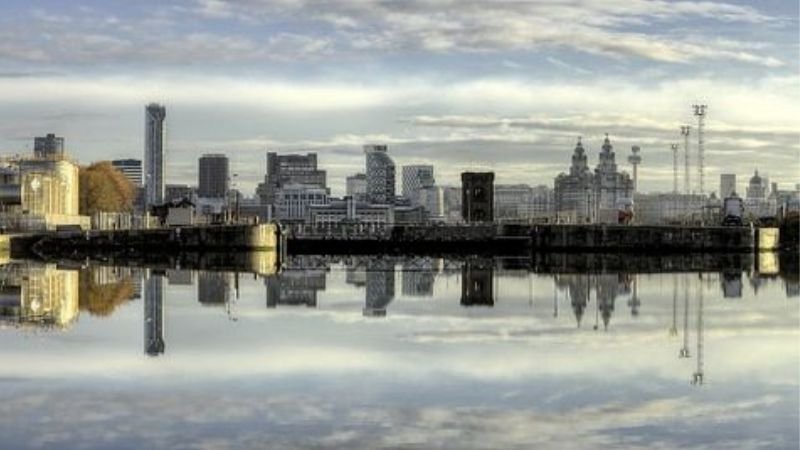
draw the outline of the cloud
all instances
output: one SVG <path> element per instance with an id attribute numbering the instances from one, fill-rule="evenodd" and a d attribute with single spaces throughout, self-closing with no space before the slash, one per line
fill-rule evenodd
<path id="1" fill-rule="evenodd" d="M 688 39 L 665 32 L 669 25 L 677 25 L 689 20 L 703 20 L 752 25 L 775 24 L 779 19 L 763 14 L 751 7 L 726 3 L 696 2 L 637 1 L 629 2 L 616 1 L 599 3 L 589 1 L 495 2 L 490 10 L 478 2 L 386 2 L 374 1 L 325 3 L 300 1 L 288 1 L 277 4 L 249 1 L 224 3 L 216 0 L 199 0 L 194 12 L 204 17 L 238 18 L 247 21 L 260 20 L 273 23 L 279 17 L 299 16 L 326 23 L 339 33 L 342 48 L 403 51 L 418 50 L 433 52 L 473 52 L 559 48 L 617 58 L 634 57 L 669 63 L 684 63 L 701 59 L 732 61 L 769 67 L 781 67 L 784 63 L 776 57 L 750 51 L 755 46 L 763 48 L 766 44 L 730 39 L 715 39 L 711 36 Z"/>
<path id="2" fill-rule="evenodd" d="M 420 52 L 435 54 L 454 53 L 492 53 L 518 51 L 563 50 L 606 57 L 682 64 L 697 61 L 729 61 L 775 69 L 787 63 L 773 52 L 773 43 L 754 40 L 746 31 L 754 27 L 782 27 L 785 19 L 764 14 L 753 7 L 720 2 L 614 1 L 601 3 L 589 1 L 495 2 L 490 9 L 480 2 L 387 2 L 372 0 L 353 2 L 317 2 L 294 0 L 271 2 L 248 0 L 233 2 L 218 0 L 198 0 L 188 4 L 166 4 L 156 8 L 135 9 L 123 16 L 100 10 L 54 12 L 38 8 L 31 10 L 24 24 L 9 22 L 1 34 L 0 58 L 22 62 L 65 64 L 84 62 L 126 64 L 213 64 L 223 61 L 255 64 L 266 61 L 322 60 L 334 63 L 332 56 L 370 60 L 385 54 Z M 706 22 L 741 25 L 743 31 L 726 36 L 671 31 Z M 708 28 L 693 26 L 696 31 Z"/>

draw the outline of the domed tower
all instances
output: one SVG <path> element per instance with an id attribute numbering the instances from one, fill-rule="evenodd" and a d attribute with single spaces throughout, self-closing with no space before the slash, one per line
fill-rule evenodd
<path id="1" fill-rule="evenodd" d="M 588 165 L 588 161 L 582 142 L 581 137 L 579 137 L 572 157 L 572 163 L 570 169 L 570 175 L 575 176 L 580 176 L 585 174 L 589 170 Z"/>

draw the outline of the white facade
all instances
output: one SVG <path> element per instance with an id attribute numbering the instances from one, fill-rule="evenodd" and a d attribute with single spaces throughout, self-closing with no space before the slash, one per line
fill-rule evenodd
<path id="1" fill-rule="evenodd" d="M 345 197 L 344 199 L 331 201 L 328 205 L 315 205 L 309 206 L 309 221 L 312 226 L 328 226 L 345 223 L 352 224 L 359 224 L 371 226 L 381 226 L 392 225 L 394 222 L 394 207 L 391 205 L 374 205 L 355 202 L 351 197 Z"/>
<path id="2" fill-rule="evenodd" d="M 327 205 L 329 202 L 327 189 L 319 187 L 300 184 L 290 184 L 279 189 L 276 194 L 275 203 L 275 215 L 278 220 L 300 221 L 304 221 L 308 219 L 309 206 L 314 205 Z"/>

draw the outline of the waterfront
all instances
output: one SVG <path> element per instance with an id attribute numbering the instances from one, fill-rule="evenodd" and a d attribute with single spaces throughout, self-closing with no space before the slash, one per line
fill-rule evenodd
<path id="1" fill-rule="evenodd" d="M 576 264 L 574 254 L 559 269 L 516 259 L 290 256 L 279 273 L 254 274 L 126 267 L 78 266 L 15 262 L 2 266 L 2 297 L 0 425 L 4 448 L 533 448 L 798 448 L 798 367 L 800 360 L 798 299 L 800 292 L 796 260 L 765 253 L 761 258 L 712 256 L 675 264 L 638 257 L 633 265 L 602 263 Z M 663 271 L 664 267 L 693 267 L 693 272 Z"/>

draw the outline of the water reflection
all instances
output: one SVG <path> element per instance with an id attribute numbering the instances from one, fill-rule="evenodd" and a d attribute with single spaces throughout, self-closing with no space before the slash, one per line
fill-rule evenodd
<path id="1" fill-rule="evenodd" d="M 77 319 L 79 310 L 79 272 L 75 270 L 58 270 L 55 264 L 13 264 L 5 264 L 0 272 L 0 321 L 19 327 L 35 327 L 40 329 L 67 328 Z"/>
<path id="2" fill-rule="evenodd" d="M 165 349 L 164 330 L 164 279 L 166 274 L 162 271 L 155 270 L 151 270 L 145 280 L 144 313 L 144 350 L 147 355 L 154 356 L 164 353 Z"/>
<path id="3" fill-rule="evenodd" d="M 699 441 L 709 448 L 797 448 L 797 261 L 782 255 L 723 256 L 704 266 L 705 256 L 621 259 L 618 255 L 553 255 L 529 260 L 480 258 L 290 257 L 279 271 L 254 273 L 240 266 L 210 264 L 207 257 L 198 269 L 185 258 L 147 268 L 106 264 L 48 264 L 15 261 L 0 266 L 1 316 L 0 421 L 6 447 L 92 448 L 261 447 L 268 439 L 285 448 L 561 448 L 563 442 L 576 442 L 575 447 L 696 448 Z M 70 434 L 48 417 L 59 417 L 82 432 Z M 767 436 L 751 445 L 737 445 L 753 435 Z"/>
<path id="4" fill-rule="evenodd" d="M 667 258 L 629 259 L 634 271 L 624 270 L 625 263 L 615 255 L 550 255 L 555 266 L 542 273 L 541 260 L 469 258 L 330 257 L 306 255 L 288 258 L 280 272 L 261 269 L 272 264 L 251 263 L 259 258 L 244 256 L 237 259 L 248 262 L 241 267 L 258 267 L 254 277 L 262 279 L 267 310 L 284 307 L 320 308 L 320 294 L 329 290 L 331 273 L 344 273 L 343 284 L 363 296 L 362 316 L 372 318 L 388 316 L 396 297 L 396 279 L 400 280 L 402 302 L 437 298 L 437 290 L 452 291 L 449 287 L 453 280 L 460 286 L 460 297 L 451 299 L 466 308 L 494 308 L 510 292 L 501 288 L 506 282 L 515 286 L 512 297 L 520 297 L 526 289 L 530 308 L 541 290 L 541 277 L 549 278 L 552 285 L 552 318 L 558 320 L 560 303 L 565 302 L 572 312 L 575 328 L 580 329 L 589 314 L 590 329 L 607 332 L 612 328 L 619 304 L 626 305 L 632 319 L 637 320 L 646 310 L 648 296 L 639 289 L 643 277 L 676 267 L 677 263 Z M 79 309 L 97 317 L 107 317 L 127 302 L 143 297 L 144 354 L 155 356 L 165 353 L 165 303 L 169 302 L 167 286 L 196 286 L 196 300 L 202 306 L 223 308 L 229 319 L 237 321 L 233 306 L 239 296 L 239 273 L 220 270 L 194 270 L 178 265 L 190 259 L 182 259 L 171 268 L 167 263 L 148 269 L 92 264 L 82 268 L 30 262 L 8 262 L 0 273 L 0 320 L 17 327 L 68 328 L 78 319 Z M 716 286 L 722 298 L 742 298 L 745 276 L 754 294 L 769 284 L 783 283 L 787 297 L 797 296 L 800 289 L 797 274 L 781 270 L 782 265 L 790 269 L 798 267 L 794 258 L 774 254 L 759 254 L 752 260 L 740 255 L 717 258 L 709 271 L 700 270 L 705 257 L 691 256 L 696 272 L 678 272 L 670 274 L 667 298 L 671 299 L 671 322 L 666 325 L 669 336 L 680 337 L 679 358 L 695 358 L 697 364 L 691 380 L 697 384 L 703 384 L 704 296 Z M 209 259 L 203 259 L 203 267 L 209 267 Z"/>

